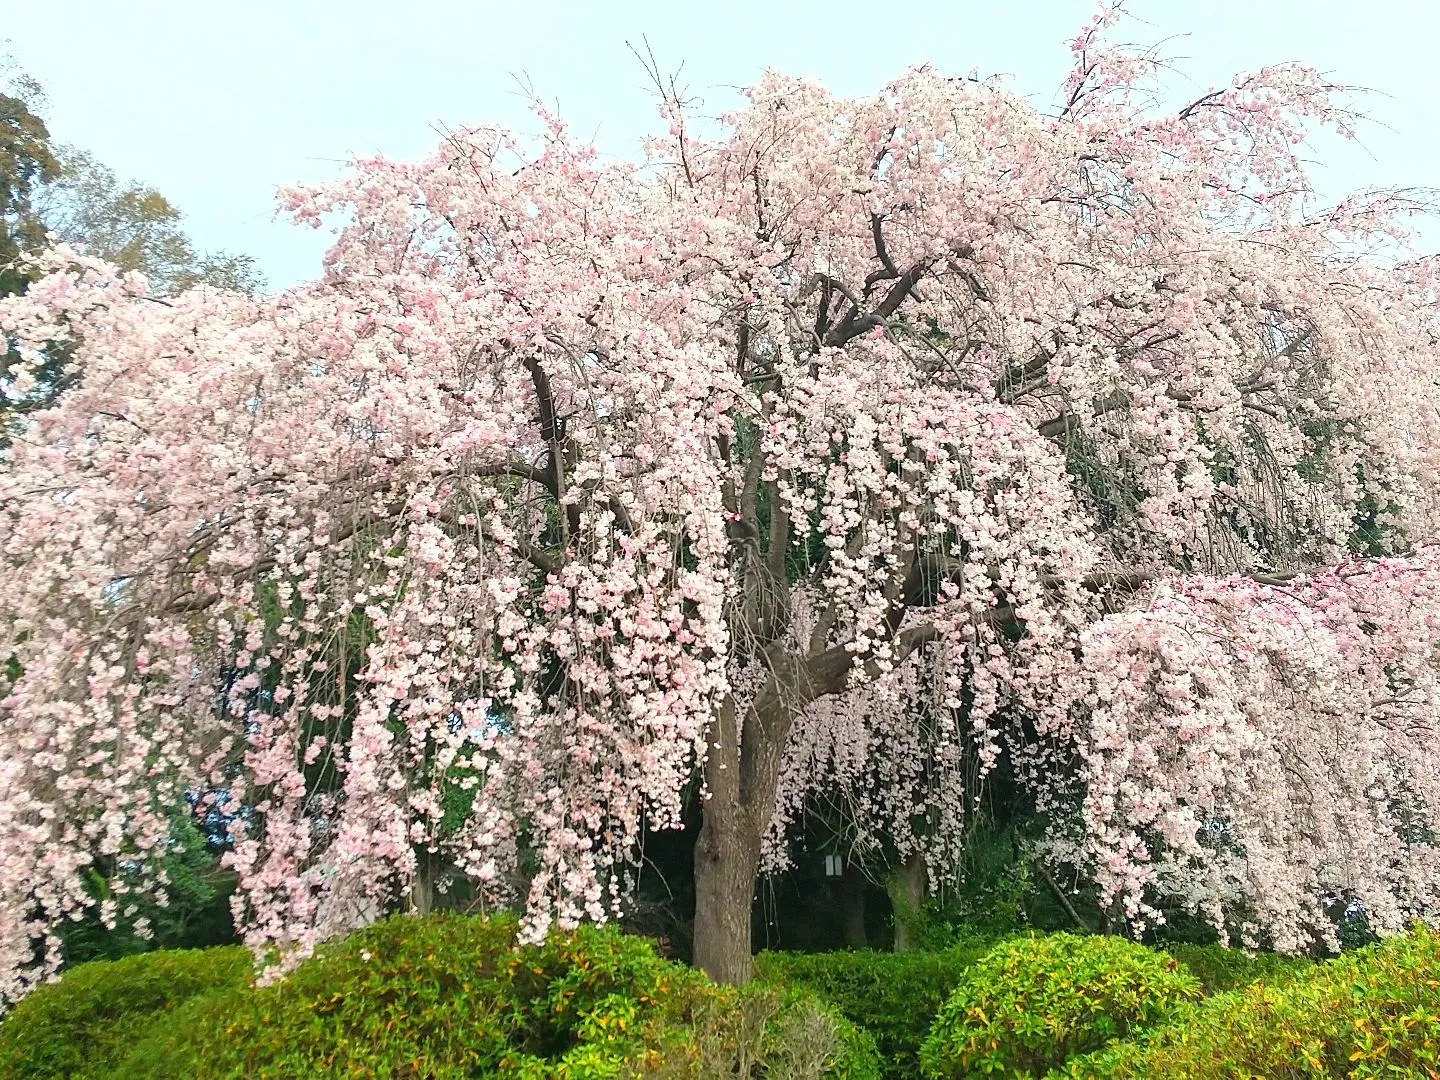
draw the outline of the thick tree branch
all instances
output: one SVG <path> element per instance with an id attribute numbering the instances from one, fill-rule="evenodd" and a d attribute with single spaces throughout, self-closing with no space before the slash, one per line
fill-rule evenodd
<path id="1" fill-rule="evenodd" d="M 532 353 L 525 356 L 523 363 L 530 375 L 536 396 L 539 434 L 549 448 L 550 491 L 556 500 L 563 503 L 566 489 L 566 468 L 563 423 L 557 416 L 551 382 L 537 355 Z M 568 548 L 570 536 L 579 530 L 579 506 L 566 503 L 560 518 L 562 534 L 561 548 Z"/>
<path id="2" fill-rule="evenodd" d="M 871 273 L 866 279 L 864 285 L 864 295 L 868 297 L 875 285 L 884 280 L 898 279 L 901 275 L 888 251 L 883 234 L 881 216 L 872 213 L 870 220 L 876 256 L 882 264 L 881 268 Z"/>
<path id="3" fill-rule="evenodd" d="M 470 470 L 471 475 L 479 477 L 488 477 L 509 476 L 538 484 L 546 488 L 552 496 L 558 499 L 559 495 L 554 470 L 536 465 L 515 454 L 503 462 L 479 466 Z"/>
<path id="4" fill-rule="evenodd" d="M 1064 910 L 1078 928 L 1087 933 L 1093 933 L 1094 929 L 1079 914 L 1068 896 L 1055 880 L 1047 868 L 1040 864 L 1039 869 L 1043 880 Z"/>
<path id="5" fill-rule="evenodd" d="M 913 265 L 894 282 L 879 305 L 871 311 L 862 313 L 862 305 L 851 296 L 852 307 L 840 324 L 832 328 L 826 334 L 822 343 L 829 347 L 839 347 L 874 328 L 883 325 L 898 310 L 927 271 L 930 263 L 922 260 Z"/>

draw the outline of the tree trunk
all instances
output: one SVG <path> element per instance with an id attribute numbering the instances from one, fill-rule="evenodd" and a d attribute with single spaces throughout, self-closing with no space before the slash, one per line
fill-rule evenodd
<path id="1" fill-rule="evenodd" d="M 737 718 L 733 699 L 727 698 L 713 720 L 705 769 L 707 796 L 703 806 L 703 823 L 695 850 L 694 865 L 696 900 L 694 962 L 715 980 L 739 985 L 751 977 L 752 917 L 762 839 L 774 809 L 780 760 L 793 711 L 783 705 L 773 679 L 747 711 L 742 725 Z"/>
<path id="2" fill-rule="evenodd" d="M 841 880 L 842 909 L 843 915 L 842 931 L 844 944 L 849 948 L 862 949 L 868 947 L 868 940 L 865 922 L 866 908 L 866 879 L 859 871 L 849 867 Z"/>
<path id="3" fill-rule="evenodd" d="M 717 982 L 740 985 L 751 978 L 752 915 L 758 866 L 759 840 L 743 808 L 737 805 L 717 806 L 714 796 L 705 806 L 704 820 L 695 851 L 696 914 L 694 928 L 694 957 L 698 966 Z"/>
<path id="4" fill-rule="evenodd" d="M 408 898 L 410 911 L 421 916 L 429 915 L 434 909 L 434 861 L 436 857 L 422 849 L 416 852 L 417 866 L 411 884 Z"/>
<path id="5" fill-rule="evenodd" d="M 919 853 L 915 852 L 908 856 L 905 862 L 891 872 L 886 881 L 886 889 L 891 900 L 894 924 L 894 950 L 898 952 L 917 948 L 919 923 L 927 891 L 927 874 L 925 862 Z"/>
<path id="6" fill-rule="evenodd" d="M 796 657 L 777 644 L 766 651 L 765 664 L 772 673 L 740 718 L 733 697 L 727 697 L 712 720 L 704 769 L 706 788 L 702 826 L 695 853 L 696 908 L 694 962 L 715 980 L 739 985 L 750 979 L 753 906 L 762 840 L 773 815 L 782 760 L 791 725 L 806 702 L 841 687 L 851 659 L 847 649 L 826 650 L 823 664 Z"/>

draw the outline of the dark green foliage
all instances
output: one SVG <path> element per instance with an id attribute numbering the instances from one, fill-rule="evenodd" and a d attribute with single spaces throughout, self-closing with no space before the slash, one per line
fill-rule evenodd
<path id="1" fill-rule="evenodd" d="M 930 1077 L 1035 1077 L 1073 1057 L 1160 1022 L 1180 1004 L 1200 997 L 1200 983 L 1174 959 L 1123 938 L 1058 934 L 1040 937 L 1017 937 L 999 944 L 970 967 L 960 985 L 942 1007 L 921 1050 L 922 1073 Z"/>
<path id="2" fill-rule="evenodd" d="M 41 250 L 45 245 L 45 226 L 36 214 L 33 202 L 38 189 L 57 178 L 61 166 L 55 155 L 48 129 L 41 118 L 19 97 L 0 93 L 0 297 L 25 291 L 31 279 L 31 272 L 16 262 L 23 252 Z M 23 408 L 27 402 L 15 399 L 6 383 L 20 357 L 8 336 L 0 338 L 0 448 L 7 444 L 7 427 L 11 414 Z M 46 371 L 40 375 L 57 377 L 61 360 L 53 357 Z"/>
<path id="3" fill-rule="evenodd" d="M 1251 952 L 1215 945 L 1171 943 L 1163 946 L 1163 950 L 1183 963 L 1188 970 L 1198 978 L 1207 996 L 1258 982 L 1278 985 L 1305 974 L 1316 965 L 1310 958 L 1267 952 Z"/>
<path id="4" fill-rule="evenodd" d="M 248 951 L 234 946 L 218 949 L 152 952 L 111 962 L 93 962 L 70 969 L 59 982 L 43 985 L 25 998 L 0 1022 L 0 1080 L 18 1080 L 125 1076 L 117 1067 L 134 1045 L 137 1033 L 158 1017 L 193 997 L 244 986 L 252 964 Z"/>
<path id="5" fill-rule="evenodd" d="M 142 890 L 131 894 L 129 901 L 136 906 L 135 914 L 121 919 L 114 928 L 106 928 L 95 911 L 76 922 L 68 921 L 58 927 L 67 964 L 117 958 L 156 949 L 192 949 L 232 943 L 235 939 L 228 899 L 235 885 L 235 873 L 220 866 L 218 857 L 208 846 L 191 813 L 185 812 L 172 818 L 170 846 L 161 863 L 169 879 L 168 902 L 163 906 Z M 110 896 L 106 877 L 92 871 L 91 890 L 97 902 Z M 134 931 L 135 920 L 142 917 L 150 924 L 151 935 L 143 938 Z"/>
<path id="6" fill-rule="evenodd" d="M 8 265 L 24 249 L 35 249 L 45 244 L 45 228 L 35 215 L 32 203 L 37 189 L 58 176 L 60 169 L 46 125 L 21 98 L 0 93 L 0 295 L 22 291 L 24 282 L 16 269 Z"/>
<path id="7" fill-rule="evenodd" d="M 1003 763 L 987 781 L 989 799 L 1003 808 L 1005 823 L 997 822 L 991 809 L 971 822 L 954 881 L 942 884 L 927 900 L 914 927 L 916 942 L 923 948 L 935 949 L 979 936 L 1000 937 L 1024 931 L 1066 931 L 1097 932 L 1106 924 L 1094 883 L 1057 880 L 1054 871 L 1036 854 L 1035 843 L 1048 827 L 1045 820 L 1020 803 L 1015 783 Z"/>
<path id="8" fill-rule="evenodd" d="M 1172 1022 L 1133 1042 L 1121 1043 L 1070 1064 L 1056 1075 L 1093 1080 L 1104 1078 L 1159 1080 L 1202 1080 L 1236 1077 L 1263 1077 L 1267 1080 L 1342 1077 L 1440 1077 L 1440 933 L 1419 929 L 1409 935 L 1373 945 L 1303 971 L 1280 985 L 1261 981 L 1178 1010 Z"/>
<path id="9" fill-rule="evenodd" d="M 550 937 L 543 945 L 515 948 L 516 920 L 445 915 L 420 919 L 403 915 L 379 923 L 324 949 L 276 985 L 212 995 L 178 1009 L 153 1027 L 114 1073 L 135 1080 L 347 1076 L 452 1078 L 505 1077 L 521 1080 L 637 1076 L 703 1077 L 702 1062 L 729 1061 L 727 1075 L 875 1079 L 879 1067 L 867 1038 L 813 1000 L 761 987 L 743 992 L 715 986 L 698 973 L 659 958 L 645 940 L 591 927 Z"/>
<path id="10" fill-rule="evenodd" d="M 868 950 L 816 953 L 766 952 L 756 957 L 756 976 L 765 982 L 810 990 L 874 1036 L 887 1078 L 903 1078 L 919 1076 L 918 1051 L 939 1009 L 970 968 L 993 944 L 991 940 L 975 939 L 938 951 L 879 952 Z"/>
<path id="11" fill-rule="evenodd" d="M 1002 827 L 983 817 L 972 825 L 967 835 L 956 881 L 929 898 L 915 931 L 922 947 L 934 948 L 981 932 L 995 938 L 1031 928 L 1033 911 L 1046 899 L 1036 865 L 1028 853 L 1025 828 L 1029 821 Z"/>

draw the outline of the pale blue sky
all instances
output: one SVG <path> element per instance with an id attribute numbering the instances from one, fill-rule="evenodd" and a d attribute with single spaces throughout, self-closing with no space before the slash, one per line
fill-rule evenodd
<path id="1" fill-rule="evenodd" d="M 272 192 L 277 183 L 332 177 L 351 152 L 416 157 L 437 143 L 436 126 L 494 122 L 533 129 L 514 77 L 524 75 L 581 133 L 594 133 L 606 153 L 627 156 L 657 123 L 643 71 L 625 45 L 646 36 L 664 68 L 684 65 L 682 81 L 716 113 L 734 104 L 734 87 L 749 83 L 766 67 L 818 77 L 838 93 L 868 94 L 910 64 L 926 60 L 952 72 L 1007 73 L 1018 90 L 1047 105 L 1069 62 L 1065 44 L 1095 9 L 1090 0 L 911 0 L 900 2 L 721 0 L 717 2 L 408 0 L 5 0 L 0 29 L 21 65 L 45 85 L 51 101 L 48 119 L 57 138 L 83 146 L 121 173 L 155 185 L 183 209 L 199 245 L 251 253 L 274 286 L 313 276 L 328 236 L 272 220 Z M 1234 72 L 1281 60 L 1302 59 L 1349 83 L 1384 92 L 1365 99 L 1365 109 L 1379 122 L 1363 132 L 1365 148 L 1320 143 L 1327 167 L 1319 176 L 1326 194 L 1377 184 L 1440 186 L 1440 152 L 1435 111 L 1440 104 L 1440 4 L 1433 0 L 1132 0 L 1124 37 L 1148 42 L 1178 34 L 1165 50 L 1180 61 L 1179 92 L 1226 80 Z"/>

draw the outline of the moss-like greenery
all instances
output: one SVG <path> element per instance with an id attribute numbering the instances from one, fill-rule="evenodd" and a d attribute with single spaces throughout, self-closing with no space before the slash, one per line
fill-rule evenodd
<path id="1" fill-rule="evenodd" d="M 710 1080 L 720 1076 L 756 1080 L 912 1080 L 916 1077 L 1145 1078 L 1440 1077 L 1440 935 L 1424 929 L 1326 962 L 1194 945 L 1149 949 L 1124 939 L 1059 933 L 970 942 L 935 952 L 767 953 L 757 958 L 758 981 L 742 989 L 715 985 L 692 969 L 661 959 L 647 941 L 609 929 L 554 933 L 542 945 L 518 946 L 513 916 L 391 918 L 323 948 L 279 983 L 253 987 L 249 954 L 237 947 L 155 952 L 78 966 L 23 1000 L 0 1021 L 0 1080 L 180 1080 L 222 1080 L 351 1076 L 519 1080 Z"/>

